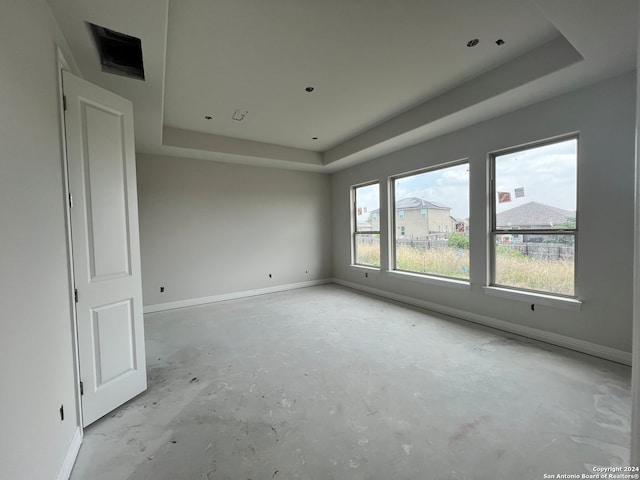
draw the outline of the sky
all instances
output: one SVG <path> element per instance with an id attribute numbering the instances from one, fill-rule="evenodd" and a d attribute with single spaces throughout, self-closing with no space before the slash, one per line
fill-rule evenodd
<path id="1" fill-rule="evenodd" d="M 379 208 L 379 188 L 378 184 L 357 188 L 357 206 L 361 214 L 357 215 L 357 222 L 364 222 L 368 220 L 370 212 Z"/>
<path id="2" fill-rule="evenodd" d="M 577 139 L 570 139 L 561 142 L 503 155 L 496 156 L 496 192 L 510 192 L 511 202 L 497 203 L 497 211 L 500 212 L 533 201 L 572 211 L 576 211 L 577 163 Z M 457 218 L 469 218 L 469 165 L 465 163 L 449 167 L 396 179 L 395 184 L 396 200 L 409 197 L 416 197 L 442 204 L 451 208 L 451 215 Z M 365 221 L 369 212 L 379 207 L 378 185 L 372 185 L 358 190 L 358 207 L 367 207 L 367 214 L 358 217 L 358 221 Z M 522 188 L 525 195 L 516 199 L 515 188 Z"/>
<path id="3" fill-rule="evenodd" d="M 511 202 L 499 203 L 496 210 L 499 212 L 533 201 L 571 211 L 576 211 L 577 165 L 577 140 L 573 139 L 563 142 L 496 157 L 496 192 L 511 192 Z M 525 197 L 515 198 L 514 189 L 523 186 Z"/>
<path id="4" fill-rule="evenodd" d="M 469 214 L 469 167 L 468 163 L 457 165 L 406 177 L 395 179 L 395 200 L 411 197 L 417 197 L 429 201 L 435 202 L 451 208 L 451 216 L 460 219 L 467 218 Z"/>

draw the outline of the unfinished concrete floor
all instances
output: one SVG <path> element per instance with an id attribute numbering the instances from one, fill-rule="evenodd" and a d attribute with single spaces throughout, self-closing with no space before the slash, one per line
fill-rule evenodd
<path id="1" fill-rule="evenodd" d="M 310 288 L 147 315 L 146 326 L 149 390 L 88 428 L 71 479 L 76 480 L 134 480 L 439 479 L 542 479 L 545 473 L 589 474 L 595 466 L 628 465 L 630 433 L 630 371 L 628 367 L 372 297 L 333 285 Z"/>

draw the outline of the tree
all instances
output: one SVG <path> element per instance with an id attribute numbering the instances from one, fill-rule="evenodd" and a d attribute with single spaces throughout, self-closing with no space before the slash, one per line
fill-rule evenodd
<path id="1" fill-rule="evenodd" d="M 469 239 L 459 232 L 455 232 L 450 235 L 448 242 L 448 246 L 450 247 L 464 249 L 469 249 Z"/>

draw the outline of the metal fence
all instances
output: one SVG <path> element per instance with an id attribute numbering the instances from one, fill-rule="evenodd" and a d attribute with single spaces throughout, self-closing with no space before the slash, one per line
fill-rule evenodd
<path id="1" fill-rule="evenodd" d="M 415 248 L 428 249 L 435 249 L 448 248 L 448 240 L 443 238 L 410 239 L 406 238 L 401 239 L 396 239 L 396 246 L 403 246 Z"/>
<path id="2" fill-rule="evenodd" d="M 574 260 L 575 252 L 575 245 L 555 243 L 540 243 L 526 242 L 524 243 L 519 243 L 497 244 L 496 246 L 498 253 L 518 252 L 515 254 L 532 258 L 546 260 Z"/>
<path id="3" fill-rule="evenodd" d="M 575 249 L 574 245 L 559 243 L 545 243 L 526 242 L 522 243 L 496 243 L 496 249 L 498 254 L 509 254 L 511 251 L 515 255 L 545 260 L 574 260 L 575 253 Z M 396 239 L 396 246 L 420 249 L 439 249 L 450 248 L 446 239 L 408 239 Z M 379 245 L 379 236 L 358 236 L 358 244 L 365 245 Z"/>

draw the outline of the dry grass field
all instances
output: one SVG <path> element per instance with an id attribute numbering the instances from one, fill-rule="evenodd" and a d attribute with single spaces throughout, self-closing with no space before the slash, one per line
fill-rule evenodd
<path id="1" fill-rule="evenodd" d="M 495 284 L 570 296 L 574 294 L 574 264 L 572 260 L 548 260 L 533 258 L 501 249 L 497 252 Z M 396 269 L 405 271 L 463 279 L 469 279 L 469 251 L 452 248 L 436 248 L 428 249 L 405 246 L 400 246 L 397 250 L 397 262 Z M 362 244 L 357 247 L 357 264 L 380 266 L 379 246 L 375 245 Z"/>

